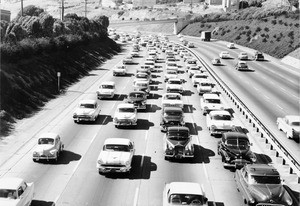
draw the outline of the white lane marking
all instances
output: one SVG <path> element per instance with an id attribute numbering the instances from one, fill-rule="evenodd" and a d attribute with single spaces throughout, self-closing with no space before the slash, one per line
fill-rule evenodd
<path id="1" fill-rule="evenodd" d="M 143 165 L 144 159 L 145 154 L 142 154 L 142 157 L 140 166 L 142 169 Z"/>
<path id="2" fill-rule="evenodd" d="M 270 100 L 270 98 L 266 95 L 263 96 L 268 100 Z"/>
<path id="3" fill-rule="evenodd" d="M 253 86 L 254 89 L 258 91 L 258 88 L 257 88 Z"/>
<path id="4" fill-rule="evenodd" d="M 138 197 L 139 193 L 139 187 L 137 187 L 135 191 L 134 201 L 133 206 L 137 206 Z"/>
<path id="5" fill-rule="evenodd" d="M 283 109 L 280 105 L 276 104 L 276 105 L 279 109 L 283 110 Z"/>
<path id="6" fill-rule="evenodd" d="M 202 162 L 203 169 L 205 174 L 206 179 L 209 179 L 206 167 L 204 162 Z"/>

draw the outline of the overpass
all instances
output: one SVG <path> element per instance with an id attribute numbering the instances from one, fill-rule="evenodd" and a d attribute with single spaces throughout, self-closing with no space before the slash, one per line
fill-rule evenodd
<path id="1" fill-rule="evenodd" d="M 125 21 L 110 21 L 109 25 L 113 27 L 124 26 L 142 25 L 157 24 L 173 23 L 174 24 L 174 28 L 173 32 L 175 35 L 179 33 L 183 28 L 189 24 L 190 18 L 191 17 L 186 17 L 186 18 L 168 19 L 157 20 L 139 21 L 135 20 Z"/>

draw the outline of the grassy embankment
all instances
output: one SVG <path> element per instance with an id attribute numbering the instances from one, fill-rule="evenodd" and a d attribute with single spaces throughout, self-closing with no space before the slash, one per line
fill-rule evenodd
<path id="1" fill-rule="evenodd" d="M 61 82 L 61 89 L 64 89 L 88 74 L 92 70 L 111 57 L 121 51 L 120 46 L 107 37 L 107 29 L 108 23 L 104 23 L 106 19 L 102 17 L 93 22 L 86 19 L 78 18 L 78 21 L 73 18 L 62 27 L 67 31 L 60 34 L 44 37 L 44 30 L 39 30 L 43 37 L 36 38 L 20 38 L 21 35 L 26 37 L 26 28 L 38 28 L 34 26 L 26 27 L 20 32 L 20 25 L 24 25 L 12 21 L 10 29 L 12 31 L 10 36 L 5 36 L 6 41 L 1 43 L 1 63 L 0 78 L 1 83 L 0 90 L 1 97 L 0 128 L 0 138 L 9 134 L 13 127 L 15 120 L 24 118 L 30 116 L 40 109 L 46 102 L 58 95 L 57 80 L 57 72 L 61 72 L 62 77 Z M 85 25 L 89 25 L 83 33 L 77 33 L 82 30 L 77 27 Z M 39 18 L 25 18 L 33 21 Z"/>

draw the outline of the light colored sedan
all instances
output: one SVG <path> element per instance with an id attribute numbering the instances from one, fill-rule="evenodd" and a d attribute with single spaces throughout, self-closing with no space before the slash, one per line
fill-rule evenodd
<path id="1" fill-rule="evenodd" d="M 248 56 L 247 52 L 242 52 L 238 55 L 238 59 L 241 60 L 248 60 Z"/>
<path id="2" fill-rule="evenodd" d="M 130 172 L 132 160 L 134 155 L 135 150 L 134 147 L 134 142 L 130 141 L 129 139 L 123 138 L 109 138 L 105 140 L 103 147 L 97 159 L 96 167 L 99 173 L 99 174 L 108 173 L 115 173 L 119 172 L 121 173 Z"/>
<path id="3" fill-rule="evenodd" d="M 112 98 L 114 97 L 115 91 L 115 83 L 112 81 L 105 81 L 100 84 L 99 88 L 96 93 L 97 93 L 97 95 L 98 99 L 107 98 L 113 99 Z"/>
<path id="4" fill-rule="evenodd" d="M 221 134 L 224 132 L 226 132 L 233 131 L 234 125 L 232 121 L 233 118 L 229 112 L 225 110 L 215 110 L 215 111 L 208 112 L 210 113 L 206 116 L 206 123 L 211 135 L 220 134 Z"/>
<path id="5" fill-rule="evenodd" d="M 230 43 L 226 45 L 228 46 L 227 47 L 230 49 L 235 49 L 236 48 L 234 43 Z"/>
<path id="6" fill-rule="evenodd" d="M 0 181 L 0 205 L 3 206 L 29 206 L 31 203 L 33 199 L 34 193 L 34 183 L 29 183 L 25 182 L 22 178 L 12 177 L 8 178 L 1 178 Z"/>
<path id="7" fill-rule="evenodd" d="M 134 105 L 135 104 L 127 103 L 121 103 L 123 104 L 119 104 L 116 109 L 113 120 L 113 124 L 114 124 L 116 128 L 120 126 L 133 126 L 137 125 L 137 111 Z"/>
<path id="8" fill-rule="evenodd" d="M 231 58 L 231 57 L 228 51 L 222 51 L 221 53 L 220 51 L 219 57 L 222 59 L 227 59 Z"/>
<path id="9" fill-rule="evenodd" d="M 298 115 L 285 115 L 287 116 L 280 118 L 282 117 L 277 118 L 276 124 L 277 122 L 278 128 L 279 130 L 284 132 L 286 134 L 287 138 L 298 139 L 299 141 L 300 135 L 300 116 Z"/>
<path id="10" fill-rule="evenodd" d="M 79 123 L 81 121 L 91 121 L 95 122 L 97 119 L 99 115 L 100 111 L 100 107 L 96 100 L 87 99 L 85 100 L 81 100 L 78 105 L 73 114 L 73 119 L 75 123 Z"/>

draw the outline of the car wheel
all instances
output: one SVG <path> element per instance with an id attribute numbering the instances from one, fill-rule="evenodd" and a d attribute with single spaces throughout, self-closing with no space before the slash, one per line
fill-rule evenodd
<path id="1" fill-rule="evenodd" d="M 115 125 L 115 128 L 118 128 L 118 125 Z"/>
<path id="2" fill-rule="evenodd" d="M 78 123 L 78 120 L 74 120 L 74 123 Z"/>
<path id="3" fill-rule="evenodd" d="M 222 154 L 221 157 L 222 162 L 225 162 L 225 158 Z"/>
<path id="4" fill-rule="evenodd" d="M 33 162 L 37 162 L 37 160 L 35 159 L 33 159 Z"/>

